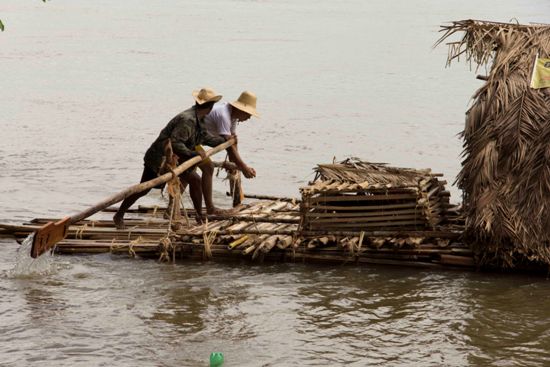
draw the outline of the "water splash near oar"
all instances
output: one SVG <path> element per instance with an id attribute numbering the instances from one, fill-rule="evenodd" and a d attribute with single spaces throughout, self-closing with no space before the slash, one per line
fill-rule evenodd
<path id="1" fill-rule="evenodd" d="M 34 237 L 34 233 L 31 233 L 22 243 L 17 252 L 15 267 L 9 272 L 10 276 L 19 278 L 20 277 L 26 277 L 49 274 L 55 271 L 53 256 L 51 252 L 47 251 L 40 256 L 35 258 L 31 257 L 31 248 L 33 244 Z"/>

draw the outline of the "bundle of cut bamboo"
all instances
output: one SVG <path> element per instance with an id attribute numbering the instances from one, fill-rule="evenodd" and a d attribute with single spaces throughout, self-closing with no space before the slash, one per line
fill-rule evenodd
<path id="1" fill-rule="evenodd" d="M 424 170 L 390 167 L 385 164 L 364 162 L 353 157 L 339 163 L 319 165 L 316 169 L 316 177 L 309 185 L 300 189 L 302 194 L 301 211 L 303 229 L 308 230 L 374 231 L 379 230 L 415 230 L 436 229 L 446 218 L 450 194 L 445 188 L 446 181 L 440 180 L 441 174 L 434 174 L 428 169 Z"/>

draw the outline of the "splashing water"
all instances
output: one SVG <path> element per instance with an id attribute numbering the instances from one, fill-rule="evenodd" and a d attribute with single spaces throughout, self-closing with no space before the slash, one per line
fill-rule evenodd
<path id="1" fill-rule="evenodd" d="M 34 237 L 34 233 L 31 233 L 22 243 L 17 252 L 15 267 L 11 270 L 10 275 L 14 277 L 29 277 L 35 275 L 41 275 L 50 274 L 55 271 L 53 256 L 49 250 L 37 258 L 32 258 L 30 254 Z"/>

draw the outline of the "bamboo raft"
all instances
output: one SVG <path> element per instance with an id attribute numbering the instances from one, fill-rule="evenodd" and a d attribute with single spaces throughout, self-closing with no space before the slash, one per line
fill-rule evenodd
<path id="1" fill-rule="evenodd" d="M 279 261 L 337 264 L 381 264 L 422 267 L 450 267 L 475 268 L 474 256 L 470 248 L 461 242 L 464 223 L 457 208 L 449 204 L 449 193 L 445 189 L 445 182 L 429 170 L 413 170 L 349 159 L 339 163 L 318 165 L 316 178 L 307 186 L 301 188 L 302 199 L 252 196 L 254 200 L 240 206 L 229 215 L 208 215 L 205 223 L 198 225 L 188 219 L 196 217 L 194 210 L 168 211 L 166 207 L 140 207 L 128 211 L 127 229 L 117 230 L 111 218 L 116 208 L 110 207 L 98 213 L 95 220 L 76 219 L 68 228 L 67 235 L 53 250 L 59 254 L 86 254 L 109 253 L 152 258 L 162 261 L 175 261 L 181 259 L 206 260 L 245 260 L 251 263 Z M 21 225 L 0 224 L 0 234 L 14 236 L 20 242 L 44 224 L 56 220 L 51 218 L 37 218 Z"/>
<path id="2" fill-rule="evenodd" d="M 201 225 L 188 224 L 183 221 L 170 225 L 170 221 L 165 218 L 166 208 L 144 206 L 129 211 L 129 217 L 126 221 L 128 228 L 120 231 L 114 227 L 111 217 L 116 208 L 109 208 L 98 215 L 110 219 L 83 220 L 70 226 L 67 238 L 58 243 L 54 251 L 58 254 L 94 254 L 103 253 L 124 254 L 134 257 L 155 258 L 161 261 L 174 261 L 182 259 L 205 260 L 245 260 L 251 263 L 274 262 L 296 262 L 338 264 L 381 264 L 423 267 L 451 267 L 474 268 L 472 251 L 458 241 L 462 231 L 459 226 L 453 225 L 435 230 L 416 231 L 412 230 L 333 231 L 300 229 L 300 202 L 290 200 L 257 200 L 243 207 L 230 216 L 208 216 L 208 221 Z M 0 224 L 1 234 L 14 236 L 21 243 L 28 235 L 53 218 L 37 218 L 21 225 Z M 188 215 L 193 216 L 193 211 L 188 209 Z"/>

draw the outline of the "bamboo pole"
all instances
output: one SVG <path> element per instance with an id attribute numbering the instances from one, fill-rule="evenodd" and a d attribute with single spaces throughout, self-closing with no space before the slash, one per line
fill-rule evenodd
<path id="1" fill-rule="evenodd" d="M 351 223 L 352 221 L 348 221 L 349 223 L 335 224 L 337 223 L 331 224 L 330 221 L 326 222 L 310 221 L 307 225 L 311 227 L 326 228 L 328 229 L 331 228 L 337 229 L 342 228 L 361 228 L 368 227 L 372 228 L 387 227 L 400 226 L 421 227 L 425 227 L 425 224 L 423 220 L 419 219 L 419 220 L 388 221 L 372 222 L 361 222 Z"/>
<path id="2" fill-rule="evenodd" d="M 422 213 L 415 213 L 404 215 L 405 214 L 399 215 L 388 213 L 383 214 L 385 215 L 371 216 L 347 216 L 343 217 L 338 215 L 322 217 L 318 219 L 310 218 L 308 222 L 310 224 L 320 224 L 327 223 L 325 224 L 338 223 L 350 223 L 373 222 L 383 222 L 402 221 L 406 220 L 415 219 L 420 223 L 424 223 L 425 217 L 420 214 Z"/>
<path id="3" fill-rule="evenodd" d="M 381 194 L 379 195 L 352 195 L 330 196 L 323 196 L 313 197 L 308 200 L 312 203 L 323 202 L 348 201 L 376 201 L 399 200 L 410 199 L 417 200 L 417 194 L 389 194 L 387 195 Z"/>
<path id="4" fill-rule="evenodd" d="M 298 224 L 300 220 L 299 218 L 295 218 L 289 219 L 290 218 L 264 217 L 260 217 L 253 215 L 234 215 L 236 216 L 228 215 L 207 215 L 209 220 L 232 220 L 236 222 L 256 222 L 279 223 L 293 223 Z"/>
<path id="5" fill-rule="evenodd" d="M 396 209 L 411 208 L 415 208 L 419 206 L 415 201 L 409 203 L 403 204 L 377 205 L 357 206 L 343 206 L 325 205 L 321 202 L 315 203 L 317 204 L 309 209 L 330 210 L 354 211 L 363 210 L 373 210 Z"/>
<path id="6" fill-rule="evenodd" d="M 255 234 L 280 235 L 294 235 L 310 237 L 321 236 L 328 236 L 332 235 L 338 237 L 349 237 L 360 236 L 362 232 L 367 237 L 401 237 L 444 238 L 456 239 L 460 237 L 461 233 L 449 231 L 401 231 L 397 230 L 391 231 L 338 231 L 316 230 L 298 231 L 297 227 L 288 224 L 286 229 L 256 229 L 248 228 L 236 230 L 219 230 L 217 235 Z M 189 233 L 182 229 L 178 234 L 181 235 L 193 235 L 193 233 Z"/>
<path id="7" fill-rule="evenodd" d="M 244 196 L 245 198 L 249 198 L 261 200 L 268 200 L 283 201 L 295 203 L 299 203 L 301 200 L 297 198 L 283 197 L 271 196 L 267 195 L 263 195 L 245 194 Z M 227 192 L 227 196 L 230 196 L 229 192 L 228 194 Z"/>
<path id="8" fill-rule="evenodd" d="M 422 215 L 422 211 L 418 209 L 409 209 L 407 210 L 383 210 L 371 212 L 331 212 L 327 213 L 315 212 L 308 212 L 304 215 L 307 217 L 328 218 L 337 218 L 370 217 L 391 216 L 395 216 L 411 214 L 415 214 Z"/>

